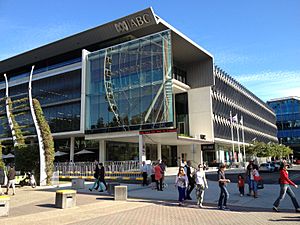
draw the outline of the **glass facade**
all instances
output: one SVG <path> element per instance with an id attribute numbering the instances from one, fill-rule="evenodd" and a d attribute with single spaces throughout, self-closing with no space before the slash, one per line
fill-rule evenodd
<path id="1" fill-rule="evenodd" d="M 81 104 L 80 100 L 81 94 L 81 70 L 76 70 L 67 72 L 42 79 L 32 81 L 32 93 L 33 97 L 39 100 L 44 113 L 45 117 L 49 124 L 52 133 L 71 131 L 76 131 L 80 130 L 80 114 Z M 29 108 L 28 95 L 28 83 L 24 83 L 9 87 L 9 96 L 11 97 L 13 104 L 13 113 L 24 135 L 30 135 L 35 134 L 35 129 Z M 1 103 L 0 116 L 1 119 L 0 134 L 2 138 L 9 137 L 12 135 L 7 123 L 5 105 Z M 5 89 L 1 89 L 0 93 L 4 103 Z M 13 77 L 7 81 L 9 83 L 16 78 L 12 76 Z M 29 74 L 27 74 L 28 78 L 29 80 Z"/>
<path id="2" fill-rule="evenodd" d="M 173 116 L 171 72 L 172 68 L 171 43 L 170 31 L 165 31 L 128 42 L 90 53 L 87 60 L 86 111 L 86 133 L 95 133 L 156 128 L 173 126 Z"/>
<path id="3" fill-rule="evenodd" d="M 295 150 L 294 154 L 300 157 L 300 99 L 296 98 L 288 98 L 290 99 L 285 99 L 274 101 L 268 102 L 269 106 L 275 111 L 277 120 L 276 124 L 278 129 L 278 133 L 277 136 L 280 143 L 291 147 Z"/>

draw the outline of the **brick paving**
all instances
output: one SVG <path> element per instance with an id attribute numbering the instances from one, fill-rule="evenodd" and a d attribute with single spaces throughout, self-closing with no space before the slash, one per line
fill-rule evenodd
<path id="1" fill-rule="evenodd" d="M 269 210 L 249 208 L 232 207 L 232 211 L 218 211 L 214 205 L 207 206 L 203 209 L 196 208 L 194 204 L 188 206 L 182 207 L 177 206 L 177 203 L 169 201 L 151 201 L 136 199 L 131 199 L 127 202 L 117 201 L 113 201 L 111 197 L 97 194 L 77 194 L 77 207 L 63 210 L 54 207 L 55 195 L 54 190 L 23 188 L 17 190 L 17 196 L 11 196 L 11 208 L 9 217 L 0 217 L 0 225 L 28 224 L 32 225 L 55 224 L 107 224 L 111 225 L 142 224 L 140 225 L 170 224 L 174 225 L 181 224 L 205 224 L 209 225 L 228 224 L 232 225 L 237 224 L 241 225 L 248 224 L 274 224 L 294 224 L 292 225 L 300 224 L 300 215 L 291 211 L 286 211 L 279 213 L 274 213 Z"/>

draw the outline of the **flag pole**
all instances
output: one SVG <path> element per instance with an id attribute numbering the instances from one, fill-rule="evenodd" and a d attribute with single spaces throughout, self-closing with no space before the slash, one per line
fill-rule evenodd
<path id="1" fill-rule="evenodd" d="M 241 119 L 242 133 L 243 148 L 244 162 L 246 162 L 245 146 L 244 129 L 243 120 L 243 116 L 241 114 Z"/>
<path id="2" fill-rule="evenodd" d="M 232 161 L 234 162 L 235 161 L 234 154 L 234 143 L 233 128 L 233 122 L 232 113 L 230 110 L 230 120 L 231 124 L 230 122 L 231 126 L 231 131 L 232 145 Z"/>
<path id="3" fill-rule="evenodd" d="M 237 117 L 237 125 L 236 123 L 237 127 L 237 134 L 238 148 L 238 161 L 240 161 L 240 146 L 239 131 L 239 122 Z"/>

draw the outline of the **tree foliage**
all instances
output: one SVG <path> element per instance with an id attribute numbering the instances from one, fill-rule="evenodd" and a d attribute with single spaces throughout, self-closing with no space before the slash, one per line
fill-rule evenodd
<path id="1" fill-rule="evenodd" d="M 3 155 L 2 150 L 2 146 L 0 141 L 0 168 L 3 168 L 4 170 L 5 165 L 2 158 L 2 153 Z"/>
<path id="2" fill-rule="evenodd" d="M 256 156 L 259 157 L 265 157 L 284 158 L 289 157 L 290 154 L 293 154 L 293 150 L 290 148 L 284 145 L 271 142 L 267 143 L 254 141 L 253 143 L 249 145 L 246 149 L 246 152 L 250 155 Z"/>
<path id="3" fill-rule="evenodd" d="M 47 177 L 47 184 L 48 186 L 51 182 L 51 178 L 53 174 L 53 169 L 54 165 L 53 165 L 55 154 L 54 147 L 54 143 L 50 128 L 48 123 L 45 118 L 40 104 L 38 100 L 37 99 L 33 99 L 33 105 L 38 123 L 40 128 L 44 146 L 45 154 L 46 171 Z"/>
<path id="4" fill-rule="evenodd" d="M 7 98 L 7 99 L 9 111 L 10 111 L 10 116 L 12 121 L 14 132 L 15 130 L 15 134 L 18 145 L 25 145 L 25 139 L 22 132 L 20 127 L 15 118 L 13 111 L 13 103 L 10 97 Z"/>

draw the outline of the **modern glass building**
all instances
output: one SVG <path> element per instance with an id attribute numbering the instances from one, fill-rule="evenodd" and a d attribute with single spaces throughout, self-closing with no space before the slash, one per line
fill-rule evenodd
<path id="1" fill-rule="evenodd" d="M 177 166 L 180 160 L 207 161 L 227 161 L 237 159 L 238 148 L 255 138 L 264 141 L 275 141 L 276 137 L 275 115 L 268 106 L 224 72 L 214 66 L 212 55 L 156 15 L 151 8 L 141 11 L 111 22 L 18 55 L 0 62 L 0 74 L 6 74 L 8 78 L 8 95 L 13 99 L 13 112 L 29 144 L 36 141 L 36 134 L 29 111 L 28 96 L 28 85 L 31 66 L 35 65 L 32 87 L 33 97 L 39 99 L 55 140 L 55 149 L 67 154 L 56 157 L 57 161 L 71 160 L 76 161 L 95 160 L 106 161 L 143 160 L 166 159 L 168 166 Z M 0 132 L 2 143 L 8 147 L 12 145 L 11 132 L 6 118 L 5 99 L 6 86 L 5 79 L 1 75 L 0 86 L 1 104 L 0 115 L 1 123 Z M 244 118 L 243 132 L 239 129 L 240 139 L 236 136 L 237 124 L 232 124 L 235 132 L 233 141 L 230 132 L 231 125 L 229 118 L 230 112 Z M 81 149 L 86 149 L 94 153 L 84 155 L 78 154 Z"/>
<path id="2" fill-rule="evenodd" d="M 276 115 L 276 124 L 278 129 L 278 133 L 277 135 L 279 143 L 283 144 L 290 147 L 294 150 L 294 158 L 300 159 L 300 97 L 285 97 L 281 98 L 273 99 L 267 102 L 270 107 L 275 111 Z"/>

